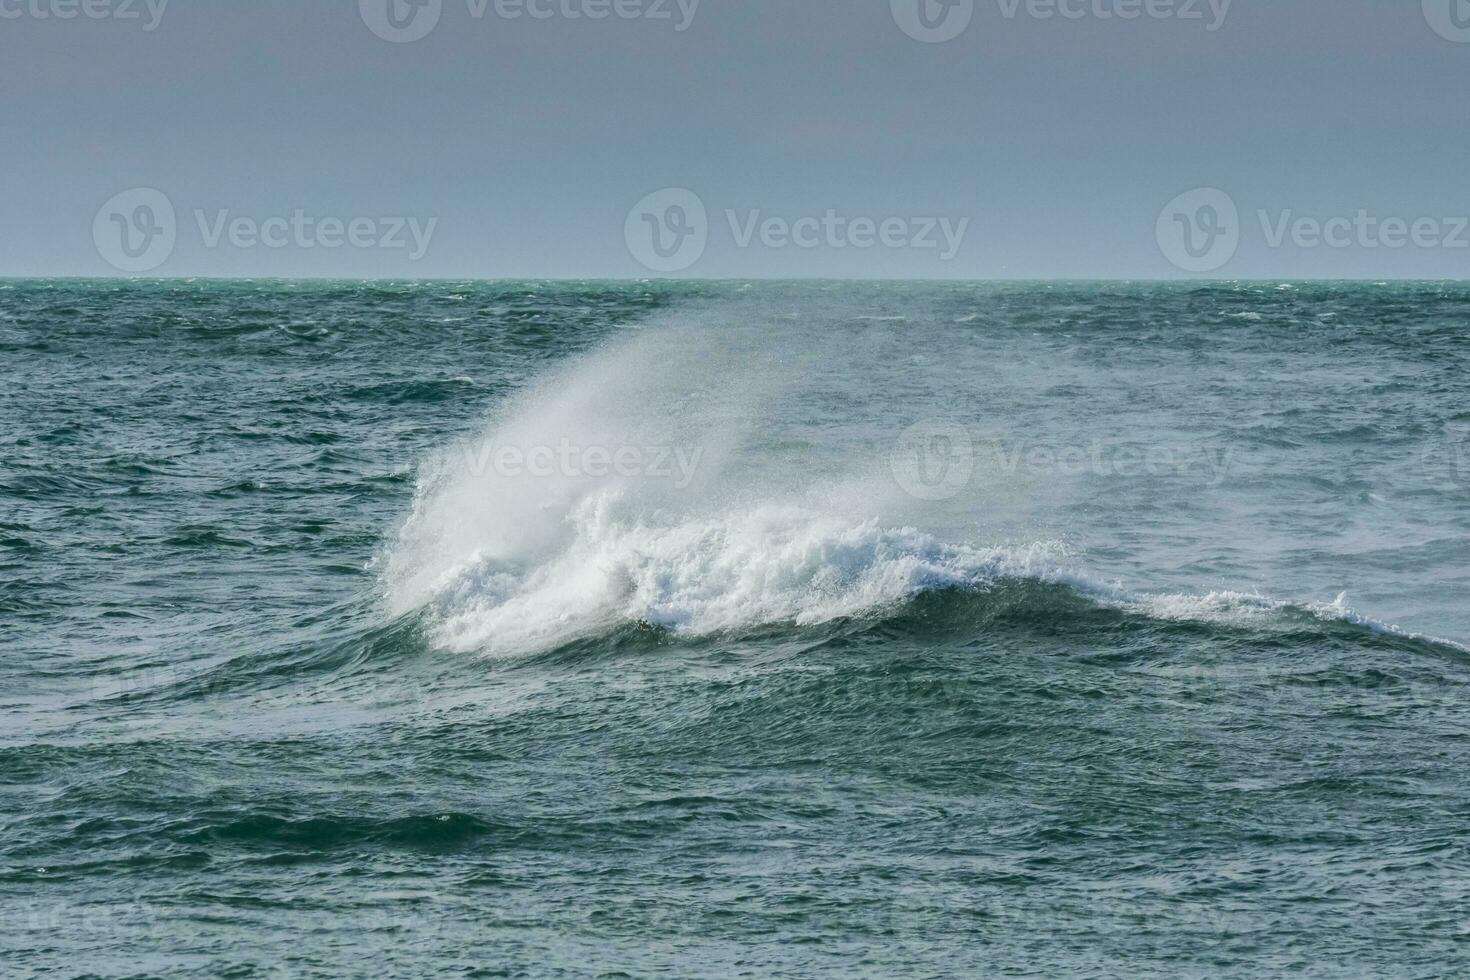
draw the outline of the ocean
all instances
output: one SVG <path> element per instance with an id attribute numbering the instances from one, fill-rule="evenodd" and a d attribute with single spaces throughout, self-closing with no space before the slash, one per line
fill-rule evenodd
<path id="1" fill-rule="evenodd" d="M 1450 976 L 1470 974 L 1470 284 L 1398 282 L 994 283 L 120 281 L 0 280 L 0 966 L 4 977 L 463 977 Z"/>

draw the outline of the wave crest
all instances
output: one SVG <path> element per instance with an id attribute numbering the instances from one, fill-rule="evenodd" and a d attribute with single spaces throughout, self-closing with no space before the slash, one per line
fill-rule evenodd
<path id="1" fill-rule="evenodd" d="M 971 486 L 938 526 L 904 495 L 861 439 L 825 455 L 818 440 L 793 442 L 773 438 L 766 414 L 786 372 L 817 370 L 811 359 L 773 358 L 766 333 L 728 329 L 648 330 L 556 371 L 536 387 L 509 401 L 479 443 L 446 452 L 424 466 L 412 511 L 386 555 L 382 578 L 394 616 L 427 610 L 434 642 L 454 650 L 505 655 L 537 653 L 640 623 L 689 636 L 884 615 L 928 592 L 984 590 L 1001 581 L 1026 580 L 1065 587 L 1088 603 L 1157 621 L 1193 620 L 1240 626 L 1293 619 L 1343 623 L 1409 639 L 1422 638 L 1363 616 L 1345 602 L 1296 604 L 1235 592 L 1172 595 L 1132 592 L 1082 573 L 1060 542 L 980 545 L 976 520 L 1017 493 L 994 480 Z M 634 447 L 658 447 L 689 464 L 674 481 L 653 472 L 573 465 L 532 474 L 504 472 L 486 463 L 507 446 L 521 457 L 556 446 L 600 449 L 603 463 Z M 806 390 L 798 403 L 810 407 L 822 398 Z"/>
<path id="2" fill-rule="evenodd" d="M 807 626 L 878 613 L 930 591 L 977 588 L 1004 578 L 1060 579 L 1066 552 L 1057 543 L 981 548 L 947 543 L 911 527 L 887 528 L 874 519 L 855 524 L 793 504 L 765 504 L 734 512 L 661 522 L 660 515 L 640 515 L 625 497 L 605 491 L 582 501 L 567 514 L 567 546 L 546 561 L 528 564 L 478 553 L 447 573 L 433 590 L 437 640 L 452 649 L 498 653 L 533 652 L 637 622 L 688 635 L 704 635 L 774 624 Z"/>

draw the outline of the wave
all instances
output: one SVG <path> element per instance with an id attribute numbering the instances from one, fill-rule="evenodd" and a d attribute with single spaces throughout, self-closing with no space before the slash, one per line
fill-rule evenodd
<path id="1" fill-rule="evenodd" d="M 769 339 L 732 330 L 649 329 L 634 338 L 583 357 L 503 406 L 480 439 L 451 447 L 424 463 L 410 514 L 380 560 L 382 586 L 391 615 L 424 614 L 433 643 L 445 649 L 498 656 L 531 655 L 640 626 L 688 637 L 901 616 L 920 597 L 938 592 L 991 593 L 1006 583 L 1026 582 L 1060 587 L 1090 605 L 1158 621 L 1200 621 L 1229 625 L 1314 621 L 1346 624 L 1391 636 L 1439 642 L 1360 615 L 1340 596 L 1332 602 L 1293 603 L 1245 593 L 1149 594 L 1091 576 L 1066 546 L 1056 540 L 983 542 L 982 527 L 925 526 L 881 462 L 840 456 L 841 465 L 824 469 L 781 442 L 762 441 L 762 412 L 782 383 L 778 364 L 760 356 Z M 960 510 L 982 515 L 1000 487 L 974 487 Z M 549 466 L 533 474 L 523 464 L 540 450 Z M 642 465 L 620 471 L 610 463 L 622 452 Z M 665 471 L 647 464 L 662 458 Z"/>
<path id="2" fill-rule="evenodd" d="M 1340 593 L 1331 601 L 1305 601 L 1276 599 L 1256 593 L 1218 591 L 1204 594 L 1145 594 L 1133 596 L 1122 602 L 1124 607 L 1159 621 L 1190 621 L 1232 626 L 1278 625 L 1286 627 L 1296 623 L 1345 625 L 1378 635 L 1451 650 L 1460 653 L 1470 653 L 1470 648 L 1453 640 L 1416 632 L 1366 616 L 1350 606 L 1347 592 Z"/>
<path id="3" fill-rule="evenodd" d="M 950 544 L 912 528 L 884 528 L 874 519 L 854 525 L 795 504 L 764 504 L 735 512 L 659 523 L 655 516 L 632 511 L 628 499 L 605 493 L 581 501 L 567 516 L 567 546 L 540 563 L 526 564 L 479 552 L 446 573 L 431 589 L 436 641 L 451 649 L 506 654 L 540 651 L 636 622 L 683 635 L 707 635 L 785 623 L 800 627 L 880 614 L 929 591 L 976 589 L 1000 580 L 1019 577 L 1060 580 L 1060 545 L 980 548 Z"/>
<path id="4" fill-rule="evenodd" d="M 1467 651 L 1465 647 L 1370 618 L 1351 608 L 1345 593 L 1331 601 L 1293 602 L 1252 593 L 1221 591 L 1200 594 L 1136 592 L 1089 574 L 1065 544 L 1055 541 L 987 546 L 950 542 L 912 527 L 885 527 L 875 518 L 856 523 L 818 511 L 808 502 L 764 503 L 736 511 L 677 516 L 641 510 L 637 498 L 606 490 L 583 498 L 564 515 L 565 542 L 550 553 L 526 561 L 478 550 L 446 569 L 423 591 L 434 643 L 449 650 L 498 656 L 530 655 L 642 625 L 686 638 L 736 634 L 776 627 L 808 628 L 846 620 L 881 621 L 905 617 L 921 599 L 937 592 L 995 598 L 1008 586 L 1043 586 L 1033 616 L 1067 615 L 1069 604 L 1127 614 L 1162 623 L 1191 622 L 1224 626 L 1292 629 L 1307 623 L 1348 625 L 1381 635 Z"/>
<path id="5" fill-rule="evenodd" d="M 892 519 L 915 503 L 871 460 L 859 466 L 847 452 L 814 459 L 808 439 L 771 442 L 769 414 L 787 386 L 824 368 L 808 351 L 774 350 L 768 334 L 723 325 L 648 328 L 569 364 L 502 406 L 480 438 L 446 448 L 422 466 L 412 511 L 379 562 L 390 614 L 427 613 L 435 643 L 453 650 L 504 655 L 536 653 L 635 623 L 683 635 L 703 635 L 779 623 L 803 626 L 868 615 L 934 589 L 970 589 L 1002 577 L 1051 574 L 1061 560 L 1054 544 L 972 547 L 920 529 L 919 523 Z M 796 398 L 806 405 L 815 397 L 809 387 Z"/>

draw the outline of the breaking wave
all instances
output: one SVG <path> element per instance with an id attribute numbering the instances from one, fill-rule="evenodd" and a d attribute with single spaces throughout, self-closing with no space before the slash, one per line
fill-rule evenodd
<path id="1" fill-rule="evenodd" d="M 1413 639 L 1413 635 L 1358 614 L 1341 595 L 1334 602 L 1293 603 L 1245 593 L 1147 594 L 1093 577 L 1062 541 L 984 541 L 984 528 L 925 527 L 882 463 L 844 451 L 834 466 L 772 444 L 761 425 L 764 411 L 790 381 L 789 368 L 749 335 L 690 327 L 648 330 L 565 367 L 504 406 L 479 437 L 453 445 L 424 464 L 411 513 L 379 564 L 390 613 L 427 615 L 434 642 L 447 649 L 498 656 L 538 653 L 636 624 L 692 636 L 896 615 L 915 598 L 935 591 L 980 592 L 1017 580 L 1059 586 L 1095 605 L 1163 621 L 1194 620 L 1241 626 L 1305 616 Z M 987 501 L 978 497 L 962 502 L 971 513 L 983 514 Z"/>

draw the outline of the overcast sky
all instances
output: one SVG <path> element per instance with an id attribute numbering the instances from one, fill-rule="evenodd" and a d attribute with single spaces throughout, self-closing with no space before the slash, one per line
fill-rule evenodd
<path id="1" fill-rule="evenodd" d="M 0 0 L 1 275 L 484 277 L 1168 278 L 1185 276 L 1470 278 L 1470 0 L 916 0 L 495 0 L 219 0 L 21 0 Z"/>

